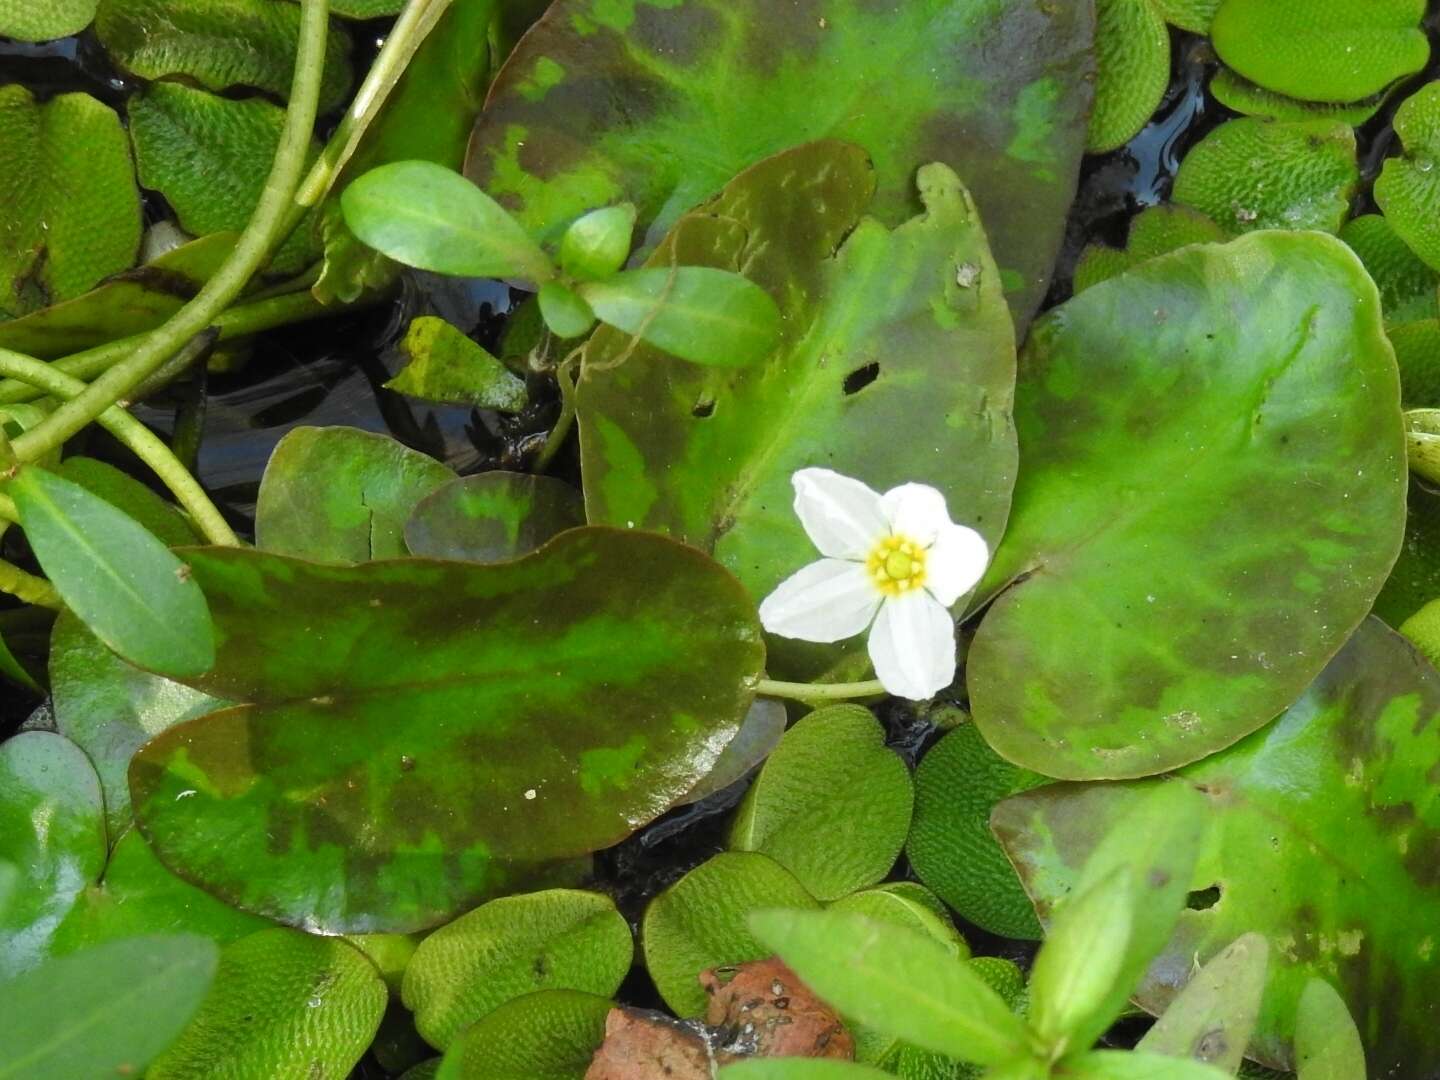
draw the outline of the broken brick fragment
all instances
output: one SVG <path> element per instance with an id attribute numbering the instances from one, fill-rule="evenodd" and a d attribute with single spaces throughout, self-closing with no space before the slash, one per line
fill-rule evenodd
<path id="1" fill-rule="evenodd" d="M 853 1060 L 855 1043 L 835 1011 L 818 998 L 781 959 L 773 958 L 709 970 L 700 975 L 701 984 L 709 997 L 705 1022 L 720 1031 L 715 1060 L 722 1065 L 746 1057 L 799 1057 Z"/>
<path id="2" fill-rule="evenodd" d="M 604 1042 L 596 1052 L 585 1074 L 585 1080 L 710 1080 L 713 1074 L 711 1053 L 705 1033 L 697 1024 L 681 1022 L 657 1012 L 616 1006 L 607 1015 Z"/>

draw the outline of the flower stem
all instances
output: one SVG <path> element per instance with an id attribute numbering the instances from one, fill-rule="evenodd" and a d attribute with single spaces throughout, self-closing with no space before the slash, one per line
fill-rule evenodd
<path id="1" fill-rule="evenodd" d="M 847 683 L 793 683 L 761 679 L 756 688 L 756 694 L 764 696 L 788 698 L 806 702 L 851 700 L 885 695 L 886 691 L 879 680 Z"/>
<path id="2" fill-rule="evenodd" d="M 142 341 L 127 358 L 116 364 L 42 422 L 13 441 L 15 452 L 22 461 L 33 461 L 60 446 L 137 387 L 195 336 L 205 330 L 236 298 L 267 259 L 280 235 L 303 171 L 317 109 L 328 21 L 328 0 L 301 0 L 301 23 L 294 78 L 284 126 L 272 168 L 253 215 L 235 247 L 218 271 L 184 307 Z"/>
<path id="3" fill-rule="evenodd" d="M 148 465 L 174 494 L 208 540 L 217 545 L 238 546 L 240 541 L 196 480 L 162 440 L 127 412 L 112 405 L 97 417 L 97 421 Z M 57 370 L 52 365 L 0 348 L 0 376 L 21 380 L 34 386 L 45 394 L 62 399 L 76 400 L 86 389 L 86 384 Z"/>
<path id="4" fill-rule="evenodd" d="M 63 604 L 57 591 L 48 581 L 25 572 L 8 561 L 0 560 L 0 591 L 14 596 L 24 602 L 57 610 L 63 609 Z"/>

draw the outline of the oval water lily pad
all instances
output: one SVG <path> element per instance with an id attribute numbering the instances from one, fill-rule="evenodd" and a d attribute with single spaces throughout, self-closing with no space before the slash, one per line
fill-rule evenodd
<path id="1" fill-rule="evenodd" d="M 1409 1065 L 1440 1059 L 1440 1030 L 1434 1022 L 1440 986 L 1440 959 L 1428 930 L 1440 917 L 1434 858 L 1440 839 L 1426 776 L 1440 765 L 1440 677 L 1400 636 L 1369 619 L 1308 690 L 1276 722 L 1230 749 L 1180 771 L 1178 779 L 1204 796 L 1195 812 L 1214 830 L 1191 878 L 1192 900 L 1169 944 L 1150 968 L 1137 999 L 1150 1011 L 1163 1010 L 1188 978 L 1195 958 L 1203 962 L 1245 931 L 1258 930 L 1269 938 L 1272 970 L 1251 1055 L 1275 1067 L 1289 1067 L 1296 1003 L 1312 975 L 1335 982 L 1365 1035 L 1371 1075 L 1416 1075 Z M 1092 846 L 1150 785 L 1149 784 L 1059 785 L 1014 797 L 997 809 L 996 828 L 1038 904 L 1049 905 L 1071 888 Z"/>
<path id="2" fill-rule="evenodd" d="M 214 984 L 189 1026 L 148 1068 L 147 1080 L 180 1080 L 220 1072 L 233 1077 L 305 1077 L 309 1080 L 344 1080 L 369 1045 L 384 1012 L 387 994 L 377 971 L 360 952 L 341 940 L 310 935 L 286 928 L 271 928 L 246 936 L 222 950 Z"/>
<path id="3" fill-rule="evenodd" d="M 629 926 L 609 898 L 593 892 L 557 889 L 496 899 L 441 928 L 422 942 L 404 975 L 403 996 L 406 1006 L 415 1012 L 416 1027 L 427 1041 L 443 1051 L 467 1027 L 509 1000 L 542 990 L 576 990 L 607 997 L 615 993 L 631 966 L 634 946 Z"/>
<path id="4" fill-rule="evenodd" d="M 7 164 L 0 178 L 0 319 L 17 317 L 84 293 L 105 276 L 130 268 L 137 256 L 141 237 L 141 210 L 128 143 L 115 110 L 84 93 L 61 94 L 40 105 L 22 84 L 0 86 L 0 159 Z"/>
<path id="5" fill-rule="evenodd" d="M 346 932 L 407 931 L 428 927 L 473 905 L 515 877 L 498 860 L 548 861 L 607 847 L 662 812 L 709 770 L 745 714 L 765 656 L 753 606 L 733 578 L 695 550 L 645 533 L 587 528 L 572 530 L 523 560 L 493 565 L 413 560 L 327 566 L 238 549 L 189 549 L 185 555 L 211 602 L 219 641 L 216 668 L 193 685 L 247 704 L 172 727 L 145 746 L 130 767 L 132 798 L 142 828 L 167 865 L 240 907 L 312 927 Z"/>
<path id="6" fill-rule="evenodd" d="M 994 599 L 969 652 L 967 680 L 976 725 L 1002 757 L 1046 775 L 1075 779 L 1131 777 L 1166 771 L 1229 745 L 1276 716 L 1309 684 L 1365 616 L 1397 556 L 1404 527 L 1404 441 L 1394 356 L 1384 336 L 1378 292 L 1356 257 L 1338 240 L 1312 233 L 1265 232 L 1220 246 L 1200 245 L 1162 257 L 1080 295 L 1034 327 L 1022 363 L 1015 410 L 1024 459 L 1010 525 L 974 604 Z"/>
<path id="7" fill-rule="evenodd" d="M 1426 0 L 1369 0 L 1359 5 L 1350 0 L 1223 0 L 1209 29 L 1215 49 L 1226 64 L 1262 87 L 1299 99 L 1323 102 L 1354 102 L 1379 92 L 1397 80 L 1423 69 L 1430 56 L 1429 42 L 1420 24 L 1426 12 Z"/>
<path id="8" fill-rule="evenodd" d="M 1243 117 L 1223 123 L 1188 151 L 1177 174 L 1173 194 L 1174 201 L 1205 214 L 1232 234 L 1264 229 L 1313 229 L 1336 233 L 1344 222 L 1360 179 L 1354 130 L 1345 121 L 1329 119 L 1286 122 Z"/>
<path id="9" fill-rule="evenodd" d="M 710 552 L 740 578 L 757 601 L 814 556 L 814 547 L 792 509 L 791 474 L 802 467 L 825 465 L 881 490 L 913 480 L 938 486 L 958 520 L 979 530 L 993 547 L 1003 530 L 1016 463 L 1010 407 L 1014 375 L 1013 329 L 974 205 L 952 171 L 939 165 L 922 168 L 918 184 L 928 212 L 891 231 L 863 214 L 870 201 L 872 170 L 859 148 L 832 142 L 801 147 L 769 159 L 736 178 L 718 198 L 681 220 L 652 258 L 656 264 L 743 266 L 750 278 L 780 300 L 785 319 L 781 346 L 770 358 L 749 368 L 727 371 L 684 364 L 604 328 L 589 341 L 577 401 L 587 510 L 592 521 L 659 530 Z M 771 655 L 772 675 L 802 676 L 864 649 L 862 644 L 803 648 L 792 644 Z M 877 432 L 906 430 L 906 439 L 877 438 Z"/>
<path id="10" fill-rule="evenodd" d="M 467 1030 L 446 1055 L 435 1080 L 582 1080 L 592 1057 L 604 1039 L 607 1017 L 614 1005 L 609 999 L 578 991 L 549 989 L 508 1001 Z"/>
<path id="11" fill-rule="evenodd" d="M 811 712 L 787 731 L 751 786 L 732 824 L 728 840 L 731 850 L 762 852 L 787 868 L 816 899 L 830 901 L 882 880 L 896 862 L 910 824 L 914 793 L 908 769 L 900 757 L 886 747 L 884 730 L 869 710 L 857 705 L 840 705 Z"/>
<path id="12" fill-rule="evenodd" d="M 417 503 L 404 526 L 405 542 L 416 556 L 497 563 L 531 553 L 564 530 L 585 524 L 584 501 L 578 490 L 563 481 L 542 475 L 495 471 L 447 482 Z"/>
<path id="13" fill-rule="evenodd" d="M 782 907 L 812 909 L 820 906 L 792 874 L 767 856 L 749 852 L 723 852 L 704 862 L 652 900 L 645 911 L 641 931 L 645 965 L 663 1000 L 676 1014 L 685 1017 L 701 1015 L 708 1000 L 699 980 L 700 973 L 716 967 L 763 959 L 772 953 L 753 934 L 747 921 L 750 914 L 763 909 Z"/>
<path id="14" fill-rule="evenodd" d="M 1047 778 L 1009 763 L 990 749 L 974 724 L 963 724 L 935 744 L 921 760 L 915 775 L 915 811 L 905 851 L 915 874 L 967 920 L 991 932 L 1010 938 L 1038 939 L 1043 935 L 1030 903 L 1012 867 L 988 827 L 992 808 L 1005 797 L 1048 783 Z"/>
<path id="15" fill-rule="evenodd" d="M 201 692 L 130 665 L 104 646 L 72 613 L 62 612 L 52 629 L 49 667 L 57 731 L 74 741 L 92 760 L 101 782 L 111 835 L 117 837 L 131 824 L 131 810 L 127 772 L 132 756 L 148 739 L 176 723 L 197 717 L 229 704 Z"/>
<path id="16" fill-rule="evenodd" d="M 1170 30 L 1153 0 L 1097 0 L 1096 11 L 1097 74 L 1094 105 L 1089 122 L 1087 152 L 1102 153 L 1122 147 L 1141 130 L 1158 108 L 1170 81 Z"/>
<path id="17" fill-rule="evenodd" d="M 344 427 L 298 427 L 287 433 L 277 444 L 262 478 L 256 509 L 256 542 L 265 551 L 313 560 L 355 562 L 402 557 L 407 553 L 403 534 L 406 521 L 421 499 L 456 479 L 453 469 L 386 436 Z"/>
<path id="18" fill-rule="evenodd" d="M 1390 224 L 1416 254 L 1433 269 L 1440 270 L 1440 225 L 1435 221 L 1440 212 L 1440 176 L 1435 172 L 1440 153 L 1440 81 L 1428 84 L 1405 101 L 1395 113 L 1394 127 L 1403 144 L 1404 155 L 1387 159 L 1375 184 L 1375 197 Z"/>
<path id="19" fill-rule="evenodd" d="M 48 951 L 50 939 L 83 890 L 99 878 L 105 862 L 106 840 L 102 793 L 94 768 L 79 748 L 61 736 L 46 732 L 25 732 L 0 743 L 0 857 L 15 866 L 21 875 L 8 906 L 0 912 L 0 982 L 34 966 Z"/>
<path id="20" fill-rule="evenodd" d="M 1090 104 L 1092 5 L 1070 0 L 1038 6 L 1026 0 L 1003 0 L 980 7 L 937 0 L 880 5 L 861 0 L 821 0 L 801 5 L 763 0 L 560 0 L 526 34 L 497 77 L 471 143 L 466 172 L 542 239 L 554 240 L 585 211 L 628 200 L 655 241 L 684 213 L 717 193 L 734 175 L 770 155 L 810 140 L 833 138 L 859 143 L 877 162 L 879 188 L 874 213 L 886 225 L 897 226 L 912 214 L 912 176 L 927 161 L 946 161 L 972 186 L 1002 267 L 1013 274 L 1012 304 L 1023 325 L 1042 299 L 1075 184 Z"/>

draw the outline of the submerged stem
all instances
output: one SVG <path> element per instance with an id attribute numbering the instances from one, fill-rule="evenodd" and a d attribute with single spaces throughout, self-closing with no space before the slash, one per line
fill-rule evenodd
<path id="1" fill-rule="evenodd" d="M 757 695 L 794 699 L 806 702 L 850 700 L 885 695 L 886 691 L 879 680 L 847 683 L 800 683 L 784 682 L 761 679 L 756 688 Z"/>
<path id="2" fill-rule="evenodd" d="M 281 233 L 302 175 L 317 109 L 328 21 L 328 0 L 301 0 L 301 25 L 291 94 L 284 127 L 272 168 L 253 215 L 235 247 L 218 271 L 184 307 L 142 341 L 127 358 L 115 365 L 41 423 L 15 440 L 13 449 L 22 461 L 33 461 L 55 449 L 129 394 L 189 341 L 204 330 L 236 299 L 254 274 L 268 258 Z"/>

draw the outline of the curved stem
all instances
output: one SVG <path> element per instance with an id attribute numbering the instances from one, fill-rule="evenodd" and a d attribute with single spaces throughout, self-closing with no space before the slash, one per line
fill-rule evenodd
<path id="1" fill-rule="evenodd" d="M 576 421 L 576 384 L 569 364 L 563 363 L 556 368 L 556 377 L 561 395 L 561 411 L 535 460 L 533 471 L 537 473 L 544 472 L 565 442 Z"/>
<path id="2" fill-rule="evenodd" d="M 800 683 L 784 682 L 761 679 L 756 688 L 757 695 L 795 699 L 805 702 L 851 700 L 885 695 L 887 692 L 879 680 L 847 683 Z"/>
<path id="3" fill-rule="evenodd" d="M 238 546 L 240 541 L 203 489 L 162 440 L 127 412 L 117 406 L 112 406 L 101 413 L 96 419 L 156 473 L 190 514 L 196 525 L 211 543 L 228 546 Z M 62 399 L 77 400 L 86 391 L 86 384 L 65 374 L 43 362 L 0 348 L 0 376 L 29 382 L 45 394 Z"/>
<path id="4" fill-rule="evenodd" d="M 14 440 L 15 453 L 23 461 L 32 461 L 57 448 L 131 392 L 230 305 L 269 256 L 289 212 L 302 173 L 316 115 L 328 18 L 328 0 L 302 0 L 301 27 L 290 101 L 282 134 L 269 177 L 253 214 L 235 249 L 198 294 L 158 329 L 149 334 L 130 356 L 111 368 L 43 422 Z"/>
<path id="5" fill-rule="evenodd" d="M 0 591 L 14 596 L 24 602 L 61 611 L 64 606 L 56 590 L 48 581 L 25 572 L 8 561 L 0 560 Z"/>

